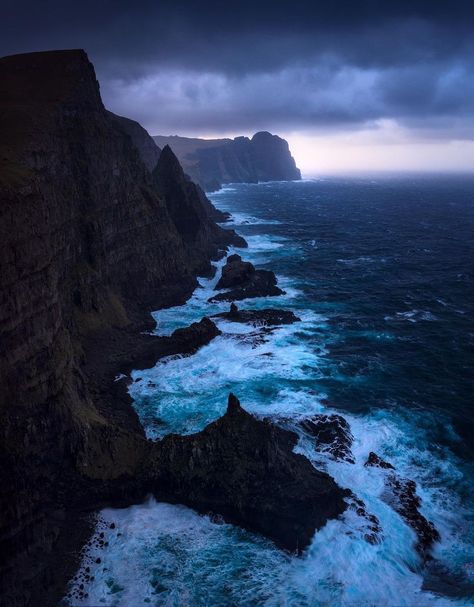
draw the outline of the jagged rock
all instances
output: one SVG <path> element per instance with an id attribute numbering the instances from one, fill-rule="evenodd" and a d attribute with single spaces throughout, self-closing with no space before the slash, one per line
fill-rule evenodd
<path id="1" fill-rule="evenodd" d="M 317 451 L 330 454 L 334 459 L 351 463 L 355 462 L 351 449 L 353 438 L 348 422 L 342 416 L 335 414 L 328 415 L 320 414 L 304 420 L 299 424 L 304 431 L 316 439 L 315 446 Z"/>
<path id="2" fill-rule="evenodd" d="M 308 546 L 316 530 L 321 528 L 329 519 L 336 518 L 344 512 L 347 506 L 345 499 L 351 492 L 342 488 L 326 473 L 315 469 L 305 457 L 292 451 L 299 437 L 294 433 L 280 428 L 267 421 L 259 420 L 244 410 L 236 397 L 230 394 L 226 414 L 197 434 L 185 436 L 169 435 L 159 442 L 152 444 L 150 454 L 141 466 L 143 481 L 158 498 L 182 502 L 202 512 L 211 512 L 222 515 L 227 520 L 263 534 L 288 550 L 300 552 Z"/>
<path id="3" fill-rule="evenodd" d="M 248 310 L 239 310 L 235 303 L 231 303 L 229 312 L 222 313 L 214 315 L 215 318 L 223 318 L 235 322 L 252 324 L 254 326 L 275 326 L 291 324 L 301 320 L 293 312 L 288 310 L 274 309 Z"/>
<path id="4" fill-rule="evenodd" d="M 217 283 L 215 288 L 216 290 L 247 286 L 255 273 L 255 267 L 249 262 L 244 262 L 240 256 L 236 254 L 228 256 L 226 264 L 223 266 L 221 277 Z"/>
<path id="5" fill-rule="evenodd" d="M 158 191 L 163 195 L 168 212 L 176 228 L 182 239 L 190 258 L 200 260 L 200 253 L 209 249 L 209 242 L 215 243 L 211 257 L 217 259 L 220 248 L 230 245 L 239 246 L 246 246 L 245 241 L 232 230 L 225 230 L 209 219 L 208 210 L 202 205 L 202 193 L 195 184 L 187 178 L 178 160 L 169 146 L 165 146 L 161 153 L 157 164 L 152 173 Z M 208 259 L 204 265 L 200 261 L 195 270 L 202 274 L 211 271 L 210 263 Z"/>
<path id="6" fill-rule="evenodd" d="M 249 262 L 244 262 L 239 255 L 231 255 L 222 269 L 222 275 L 215 288 L 217 290 L 225 288 L 230 288 L 230 290 L 219 294 L 209 298 L 209 302 L 224 301 L 231 301 L 257 297 L 274 296 L 284 294 L 284 292 L 276 286 L 277 280 L 273 272 L 266 270 L 256 270 L 254 266 Z"/>
<path id="7" fill-rule="evenodd" d="M 427 520 L 420 512 L 421 500 L 416 493 L 416 483 L 412 480 L 399 477 L 394 471 L 394 466 L 383 460 L 372 451 L 365 465 L 368 466 L 378 467 L 386 471 L 385 482 L 385 490 L 383 498 L 406 522 L 409 526 L 413 528 L 417 536 L 417 541 L 416 548 L 423 556 L 430 549 L 434 542 L 440 539 L 439 533 L 432 522 Z"/>
<path id="8" fill-rule="evenodd" d="M 382 529 L 378 518 L 374 515 L 369 513 L 363 501 L 353 494 L 347 499 L 349 509 L 355 512 L 362 520 L 362 531 L 365 541 L 371 544 L 379 544 L 382 540 Z"/>
<path id="9" fill-rule="evenodd" d="M 393 465 L 385 461 L 381 458 L 375 453 L 374 452 L 370 452 L 367 460 L 364 466 L 368 467 L 370 466 L 375 467 L 379 467 L 385 469 L 394 469 Z"/>
<path id="10" fill-rule="evenodd" d="M 231 216 L 231 213 L 219 210 L 212 203 L 208 198 L 205 193 L 203 189 L 197 183 L 196 185 L 197 191 L 201 201 L 201 203 L 206 211 L 207 214 L 210 219 L 218 223 L 224 223 L 230 220 Z M 185 176 L 191 181 L 188 175 Z M 248 246 L 246 242 L 244 246 Z M 243 238 L 241 239 L 245 242 Z"/>

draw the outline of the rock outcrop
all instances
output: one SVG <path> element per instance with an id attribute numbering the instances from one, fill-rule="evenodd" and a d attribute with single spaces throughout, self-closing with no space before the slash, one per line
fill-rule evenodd
<path id="1" fill-rule="evenodd" d="M 342 416 L 335 414 L 328 415 L 320 414 L 304 420 L 299 424 L 304 431 L 315 439 L 315 447 L 317 451 L 328 454 L 333 458 L 339 461 L 345 461 L 351 464 L 355 462 L 351 449 L 353 438 L 348 422 Z"/>
<path id="2" fill-rule="evenodd" d="M 216 243 L 210 257 L 216 260 L 219 256 L 219 251 L 229 244 L 239 247 L 246 247 L 246 242 L 232 230 L 224 230 L 209 219 L 209 210 L 202 205 L 202 195 L 197 186 L 186 177 L 178 160 L 169 146 L 165 146 L 161 153 L 157 164 L 152 173 L 157 190 L 164 198 L 168 213 L 171 218 L 175 228 L 180 236 L 189 259 L 196 262 L 193 266 L 193 272 L 205 275 L 212 271 L 209 259 L 209 243 Z"/>
<path id="3" fill-rule="evenodd" d="M 291 310 L 273 309 L 245 310 L 239 310 L 235 303 L 231 303 L 229 312 L 220 313 L 213 316 L 213 318 L 222 318 L 234 322 L 251 324 L 256 327 L 269 327 L 292 324 L 301 320 Z"/>
<path id="4" fill-rule="evenodd" d="M 420 512 L 421 500 L 416 492 L 416 484 L 413 480 L 402 478 L 394 472 L 395 469 L 393 465 L 385 461 L 376 454 L 371 452 L 364 466 L 381 468 L 384 472 L 385 476 L 385 490 L 383 498 L 405 521 L 415 531 L 417 538 L 416 549 L 424 556 L 434 543 L 440 539 L 439 533 L 432 522 L 427 520 Z"/>
<path id="5" fill-rule="evenodd" d="M 200 184 L 207 192 L 219 189 L 224 183 L 236 183 L 240 182 L 255 183 L 263 181 L 288 181 L 301 179 L 301 175 L 290 152 L 288 144 L 285 140 L 268 132 L 257 132 L 251 139 L 244 137 L 238 137 L 234 139 L 224 139 L 206 140 L 172 136 L 155 136 L 154 140 L 161 147 L 169 145 L 178 157 L 184 169 L 196 183 Z"/>
<path id="6" fill-rule="evenodd" d="M 223 267 L 221 276 L 215 288 L 216 290 L 225 289 L 231 289 L 214 296 L 209 299 L 210 302 L 221 301 L 232 301 L 258 297 L 282 295 L 284 292 L 276 286 L 277 280 L 274 273 L 268 270 L 256 270 L 254 266 L 249 262 L 244 262 L 239 255 L 235 254 L 229 256 L 226 263 Z"/>
<path id="7" fill-rule="evenodd" d="M 243 409 L 235 396 L 230 395 L 226 414 L 197 434 L 188 436 L 169 435 L 153 445 L 144 466 L 144 483 L 149 483 L 150 491 L 159 497 L 182 502 L 202 512 L 213 512 L 222 515 L 227 520 L 263 534 L 272 539 L 279 545 L 291 551 L 301 552 L 308 546 L 316 530 L 320 528 L 330 519 L 339 517 L 347 507 L 346 499 L 351 493 L 347 490 L 341 489 L 329 475 L 314 468 L 305 457 L 292 451 L 299 437 L 294 433 L 280 428 L 266 421 L 258 420 Z"/>

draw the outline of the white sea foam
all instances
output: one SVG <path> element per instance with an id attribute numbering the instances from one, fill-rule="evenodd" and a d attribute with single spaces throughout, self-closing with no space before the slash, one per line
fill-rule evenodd
<path id="1" fill-rule="evenodd" d="M 296 449 L 324 468 L 343 486 L 351 489 L 380 520 L 383 538 L 375 546 L 364 541 L 360 517 L 350 510 L 339 520 L 330 522 L 317 533 L 305 557 L 292 557 L 276 549 L 269 541 L 228 524 L 216 524 L 186 508 L 150 501 L 131 508 L 101 512 L 106 523 L 116 522 L 116 529 L 106 529 L 107 546 L 100 551 L 101 564 L 94 563 L 100 549 L 91 547 L 82 564 L 91 568 L 95 579 L 86 585 L 87 599 L 70 601 L 72 605 L 127 607 L 144 604 L 178 606 L 238 606 L 295 607 L 426 606 L 469 605 L 469 601 L 442 599 L 422 589 L 422 567 L 414 546 L 415 534 L 382 498 L 384 481 L 383 470 L 363 466 L 371 450 L 394 464 L 399 474 L 416 480 L 424 514 L 435 523 L 443 538 L 435 548 L 435 557 L 455 570 L 466 562 L 469 546 L 465 543 L 460 520 L 468 520 L 449 487 L 460 479 L 456 463 L 446 452 L 433 453 L 423 425 L 413 415 L 409 417 L 385 408 L 360 416 L 344 413 L 354 434 L 353 452 L 356 464 L 340 463 L 315 451 L 313 442 L 302 433 Z M 329 330 L 324 317 L 302 307 L 304 300 L 290 278 L 278 277 L 286 296 L 244 301 L 244 308 L 289 307 L 297 303 L 301 321 L 262 336 L 258 328 L 220 319 L 216 321 L 223 334 L 191 356 L 168 357 L 149 370 L 134 372 L 130 391 L 149 438 L 158 438 L 169 432 L 189 433 L 197 431 L 224 413 L 228 391 L 234 391 L 248 410 L 297 430 L 299 419 L 323 412 L 334 413 L 317 383 L 324 373 L 322 362 Z M 223 259 L 213 280 L 201 279 L 201 284 L 186 305 L 155 312 L 160 335 L 228 308 L 228 303 L 209 304 Z M 263 234 L 248 237 L 250 248 L 242 255 L 255 263 L 265 263 L 286 252 L 289 243 Z M 412 310 L 386 318 L 392 321 L 436 320 L 428 311 Z M 391 339 L 391 335 L 382 333 L 380 338 Z"/>
<path id="2" fill-rule="evenodd" d="M 436 321 L 440 319 L 436 315 L 429 311 L 413 309 L 411 310 L 402 312 L 398 312 L 393 316 L 386 316 L 385 319 L 387 321 L 407 321 L 412 323 L 416 323 L 420 321 Z"/>

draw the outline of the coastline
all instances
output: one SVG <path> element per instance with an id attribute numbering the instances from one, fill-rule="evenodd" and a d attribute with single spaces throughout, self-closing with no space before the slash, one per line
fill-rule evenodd
<path id="1" fill-rule="evenodd" d="M 187 339 L 179 339 L 173 336 L 163 337 L 149 334 L 156 324 L 151 315 L 151 311 L 143 310 L 142 318 L 136 318 L 136 324 L 131 328 L 110 328 L 93 335 L 85 343 L 84 357 L 85 363 L 82 370 L 87 378 L 90 391 L 98 411 L 111 421 L 137 434 L 145 440 L 144 429 L 132 405 L 133 401 L 127 388 L 132 381 L 129 373 L 133 370 L 142 370 L 153 366 L 163 357 L 179 354 L 189 355 L 202 345 L 208 342 L 206 335 L 198 335 L 191 330 Z M 49 556 L 47 569 L 54 572 L 54 577 L 44 599 L 44 607 L 55 607 L 65 596 L 69 583 L 79 568 L 84 548 L 90 540 L 94 532 L 98 513 L 101 509 L 112 505 L 124 508 L 142 501 L 131 493 L 128 497 L 100 500 L 92 503 L 86 489 L 86 495 L 75 501 L 72 509 L 66 509 L 64 518 L 60 523 L 61 531 L 53 552 Z M 192 295 L 193 291 L 184 293 L 160 309 L 177 305 L 183 305 Z"/>

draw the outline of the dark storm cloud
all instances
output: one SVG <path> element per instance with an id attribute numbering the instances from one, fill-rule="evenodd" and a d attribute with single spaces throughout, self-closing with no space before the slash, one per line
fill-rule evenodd
<path id="1" fill-rule="evenodd" d="M 395 2 L 369 0 L 338 2 L 257 2 L 125 2 L 121 0 L 87 0 L 75 3 L 53 0 L 29 2 L 3 0 L 0 47 L 4 54 L 51 48 L 85 47 L 97 70 L 106 103 L 116 111 L 137 118 L 155 132 L 246 131 L 262 128 L 293 130 L 352 128 L 390 118 L 436 137 L 473 137 L 474 77 L 474 47 L 473 38 L 474 2 L 423 1 Z"/>

